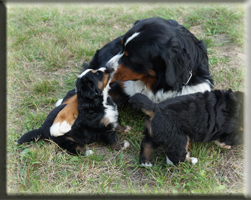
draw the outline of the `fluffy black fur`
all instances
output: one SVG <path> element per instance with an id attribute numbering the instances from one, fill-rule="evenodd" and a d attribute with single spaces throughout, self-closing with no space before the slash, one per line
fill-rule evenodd
<path id="1" fill-rule="evenodd" d="M 200 41 L 184 27 L 173 20 L 167 20 L 160 18 L 149 18 L 147 19 L 137 20 L 132 27 L 126 34 L 119 37 L 105 45 L 104 47 L 98 50 L 89 64 L 85 63 L 82 65 L 84 69 L 97 69 L 106 65 L 115 69 L 114 63 L 109 62 L 113 57 L 126 51 L 130 56 L 124 55 L 119 59 L 118 63 L 130 69 L 132 72 L 142 74 L 148 75 L 150 79 L 145 78 L 144 82 L 154 95 L 158 92 L 163 90 L 164 92 L 173 91 L 173 96 L 182 95 L 180 93 L 185 86 L 195 86 L 201 83 L 206 83 L 209 85 L 206 89 L 202 87 L 193 92 L 203 92 L 212 87 L 214 84 L 209 72 L 207 51 L 203 41 Z M 114 75 L 115 80 L 111 85 L 109 93 L 117 105 L 118 104 L 126 103 L 130 96 L 136 93 L 129 88 L 130 92 L 124 88 L 123 81 L 119 75 L 119 70 Z M 126 46 L 125 43 L 130 36 L 137 32 L 141 33 L 127 44 Z M 125 81 L 131 80 L 135 81 L 135 78 L 128 76 Z M 171 97 L 163 97 L 163 99 L 154 101 L 159 102 Z M 156 75 L 149 74 L 149 70 L 152 70 Z M 129 87 L 137 87 L 133 85 Z"/>
<path id="2" fill-rule="evenodd" d="M 149 19 L 138 20 L 134 25 L 122 38 L 123 50 L 117 54 L 123 54 L 121 58 L 116 62 L 112 58 L 106 65 L 116 68 L 116 63 L 121 66 L 128 68 L 135 73 L 148 75 L 152 82 L 149 86 L 151 91 L 155 94 L 163 89 L 164 92 L 173 91 L 175 97 L 184 87 L 185 86 L 195 86 L 201 83 L 206 83 L 210 86 L 208 88 L 212 87 L 213 81 L 210 75 L 209 71 L 207 51 L 203 42 L 198 40 L 197 38 L 184 27 L 173 20 L 167 20 L 160 18 L 147 18 Z M 120 82 L 124 78 L 117 68 L 113 78 Z M 134 33 L 140 33 L 126 44 L 126 42 Z M 128 96 L 132 96 L 134 93 L 124 91 Z M 144 75 L 144 82 L 147 86 L 148 82 Z M 127 80 L 138 80 L 133 78 L 126 77 Z M 201 91 L 196 92 L 202 92 L 206 91 L 202 87 Z M 111 93 L 116 93 L 116 91 L 112 91 L 113 87 L 112 85 Z M 155 72 L 149 74 L 149 70 Z"/>
<path id="3" fill-rule="evenodd" d="M 122 47 L 122 42 L 123 36 L 121 36 L 108 43 L 103 47 L 101 49 L 97 50 L 94 56 L 90 62 L 88 63 L 84 62 L 82 65 L 83 70 L 90 69 L 98 69 L 101 67 L 105 67 L 107 63 L 112 57 L 116 55 L 120 52 L 122 51 L 123 45 Z M 123 90 L 119 84 L 119 82 L 114 82 L 110 87 L 109 93 L 112 94 L 112 98 L 113 98 L 116 104 L 121 104 L 122 102 L 125 103 L 127 99 L 128 101 L 128 96 Z"/>
<path id="4" fill-rule="evenodd" d="M 145 96 L 141 94 L 136 94 L 130 98 L 129 102 L 136 104 L 147 114 L 146 124 L 144 132 L 144 137 L 141 144 L 140 161 L 141 164 L 149 163 L 150 152 L 158 146 L 161 145 L 165 148 L 166 154 L 173 164 L 176 164 L 181 161 L 189 160 L 188 143 L 191 142 L 203 142 L 218 141 L 218 144 L 229 147 L 233 145 L 242 143 L 243 137 L 243 93 L 238 91 L 234 92 L 230 90 L 226 91 L 215 90 L 210 92 L 198 93 L 176 97 L 157 104 L 154 103 Z"/>
<path id="5" fill-rule="evenodd" d="M 110 106 L 114 109 L 116 118 L 117 107 L 115 103 L 114 103 L 109 95 L 104 99 L 102 87 L 101 89 L 99 85 L 101 81 L 105 81 L 104 80 L 105 73 L 110 80 L 110 71 L 100 71 L 98 70 L 94 72 L 90 71 L 83 76 L 78 78 L 76 83 L 76 87 L 78 103 L 78 108 L 79 114 L 77 118 L 70 131 L 62 136 L 54 137 L 50 135 L 50 129 L 56 116 L 66 105 L 66 104 L 58 106 L 51 111 L 42 125 L 39 129 L 34 130 L 30 131 L 22 136 L 17 142 L 17 144 L 21 144 L 25 142 L 35 141 L 43 139 L 50 139 L 56 143 L 62 148 L 67 150 L 70 153 L 75 154 L 86 153 L 85 145 L 98 141 L 100 139 L 109 144 L 114 149 L 120 149 L 122 142 L 118 138 L 114 129 L 114 123 L 109 123 L 105 125 L 102 123 L 102 119 L 104 118 L 106 110 L 103 101 L 105 100 L 105 105 Z M 65 99 L 69 98 L 75 94 L 75 90 L 71 90 L 66 96 Z"/>

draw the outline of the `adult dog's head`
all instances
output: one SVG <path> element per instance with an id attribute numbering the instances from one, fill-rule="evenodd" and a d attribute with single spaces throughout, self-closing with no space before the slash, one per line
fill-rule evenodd
<path id="1" fill-rule="evenodd" d="M 76 83 L 76 87 L 75 89 L 77 94 L 79 105 L 83 104 L 81 103 L 86 103 L 86 101 L 90 101 L 94 104 L 99 104 L 103 99 L 103 95 L 107 95 L 109 88 L 109 83 L 111 78 L 111 74 L 114 70 L 110 68 L 108 68 L 102 67 L 97 70 L 89 69 L 85 70 L 82 74 L 78 76 Z"/>
<path id="2" fill-rule="evenodd" d="M 133 27 L 125 34 L 122 40 L 123 50 L 108 61 L 107 66 L 114 68 L 116 71 L 114 74 L 113 78 L 118 81 L 141 80 L 147 87 L 150 90 L 156 91 L 160 89 L 169 90 L 180 90 L 183 86 L 188 84 L 193 85 L 207 81 L 212 84 L 212 80 L 209 74 L 207 51 L 202 41 L 200 41 L 191 33 L 185 28 L 173 20 L 167 20 L 159 18 L 150 18 L 137 21 Z"/>

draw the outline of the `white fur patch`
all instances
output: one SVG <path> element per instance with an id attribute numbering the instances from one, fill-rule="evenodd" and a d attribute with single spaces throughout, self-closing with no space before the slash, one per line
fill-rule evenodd
<path id="1" fill-rule="evenodd" d="M 60 99 L 56 102 L 55 107 L 57 107 L 62 104 L 63 100 L 64 99 Z"/>
<path id="2" fill-rule="evenodd" d="M 100 71 L 105 72 L 106 68 L 104 67 L 102 67 L 97 70 Z"/>
<path id="3" fill-rule="evenodd" d="M 140 34 L 139 32 L 135 32 L 134 34 L 127 39 L 124 45 L 125 46 L 133 39 Z"/>
<path id="4" fill-rule="evenodd" d="M 130 146 L 129 141 L 128 143 L 125 139 L 124 143 L 124 147 L 120 148 L 123 150 L 129 147 Z"/>
<path id="5" fill-rule="evenodd" d="M 56 137 L 61 136 L 70 131 L 71 129 L 71 125 L 65 121 L 61 122 L 63 123 L 58 122 L 54 124 L 50 127 L 50 132 L 51 136 L 52 136 Z"/>
<path id="6" fill-rule="evenodd" d="M 78 78 L 81 78 L 85 75 L 90 71 L 94 69 L 87 69 L 79 75 Z"/>
<path id="7" fill-rule="evenodd" d="M 149 164 L 145 163 L 141 163 L 141 166 L 148 167 L 152 167 L 152 165 L 149 161 Z"/>
<path id="8" fill-rule="evenodd" d="M 113 74 L 117 69 L 118 65 L 118 60 L 122 57 L 124 53 L 121 54 L 118 54 L 113 57 L 108 61 L 106 65 L 109 67 L 113 68 L 114 70 Z"/>
<path id="9" fill-rule="evenodd" d="M 113 68 L 114 70 L 113 74 L 117 69 L 118 65 L 118 60 L 124 55 L 124 51 L 123 53 L 118 54 L 114 56 L 108 61 L 106 65 L 109 67 Z M 135 33 L 127 39 L 124 45 L 125 46 L 134 38 L 138 35 L 139 35 L 139 32 L 137 32 Z"/>
<path id="10" fill-rule="evenodd" d="M 167 164 L 173 165 L 173 162 L 167 157 L 169 156 L 166 156 L 166 160 Z"/>
<path id="11" fill-rule="evenodd" d="M 110 88 L 109 84 L 111 80 L 112 79 L 110 79 L 107 84 L 103 91 L 103 105 L 105 108 L 104 113 L 105 111 L 104 118 L 108 118 L 109 119 L 109 123 L 112 124 L 113 131 L 117 126 L 118 122 L 118 115 L 117 106 L 115 105 L 108 105 L 107 103 L 107 99 L 109 96 L 108 92 Z"/>
<path id="12" fill-rule="evenodd" d="M 151 100 L 155 103 L 158 103 L 170 98 L 187 94 L 192 94 L 192 93 L 209 91 L 211 90 L 209 81 L 204 83 L 199 84 L 194 86 L 187 86 L 189 85 L 184 86 L 180 92 L 174 91 L 170 91 L 164 92 L 163 89 L 159 90 L 155 95 L 151 90 L 149 91 L 146 87 L 146 86 L 143 82 L 139 80 L 140 81 L 126 81 L 123 83 L 124 87 L 124 90 L 127 95 L 132 96 L 137 93 L 140 93 L 145 95 Z"/>
<path id="13" fill-rule="evenodd" d="M 85 156 L 88 156 L 93 154 L 94 152 L 92 150 L 88 150 L 85 152 Z"/>
<path id="14" fill-rule="evenodd" d="M 194 157 L 190 157 L 191 162 L 194 166 L 198 161 L 198 159 Z"/>

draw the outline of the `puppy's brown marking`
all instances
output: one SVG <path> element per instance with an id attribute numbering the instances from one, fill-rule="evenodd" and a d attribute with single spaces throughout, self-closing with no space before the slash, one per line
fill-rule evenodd
<path id="1" fill-rule="evenodd" d="M 187 144 L 185 148 L 187 153 L 186 156 L 186 161 L 191 162 L 190 153 L 191 148 L 192 144 L 192 142 L 191 142 L 189 137 L 187 137 Z"/>
<path id="2" fill-rule="evenodd" d="M 98 88 L 102 90 L 102 92 L 107 85 L 109 80 L 109 74 L 105 73 L 103 75 L 103 80 L 98 82 Z"/>
<path id="3" fill-rule="evenodd" d="M 100 124 L 103 124 L 106 128 L 110 123 L 110 122 L 109 118 L 105 117 L 101 119 L 103 120 L 100 121 Z"/>
<path id="4" fill-rule="evenodd" d="M 146 143 L 144 145 L 144 150 L 143 154 L 145 158 L 145 163 L 149 164 L 150 157 L 153 151 L 153 149 L 150 144 Z"/>
<path id="5" fill-rule="evenodd" d="M 67 104 L 57 115 L 57 116 L 54 120 L 53 124 L 57 123 L 58 121 L 60 124 L 64 121 L 65 121 L 72 126 L 78 116 L 78 105 L 77 94 L 75 94 L 75 95 L 68 99 L 64 102 L 61 104 Z"/>
<path id="6" fill-rule="evenodd" d="M 154 112 L 150 110 L 146 110 L 142 108 L 142 111 L 150 117 L 150 119 L 145 121 L 145 126 L 148 130 L 150 136 L 153 136 L 152 127 L 151 126 L 151 122 L 153 118 L 155 113 Z"/>
<path id="7" fill-rule="evenodd" d="M 151 110 L 147 110 L 143 108 L 142 109 L 142 110 L 145 114 L 149 116 L 152 121 L 152 117 L 153 118 L 155 113 L 153 113 L 155 112 Z"/>

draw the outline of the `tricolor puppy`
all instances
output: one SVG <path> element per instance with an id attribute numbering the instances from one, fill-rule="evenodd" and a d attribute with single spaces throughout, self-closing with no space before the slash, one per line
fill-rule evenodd
<path id="1" fill-rule="evenodd" d="M 145 124 L 144 137 L 141 144 L 140 159 L 140 164 L 144 166 L 153 166 L 149 161 L 152 151 L 160 145 L 165 149 L 167 161 L 168 164 L 176 164 L 180 162 L 189 161 L 194 164 L 198 161 L 197 158 L 190 157 L 189 146 L 194 142 L 208 142 L 213 141 L 221 147 L 228 149 L 233 145 L 242 143 L 243 135 L 243 92 L 238 92 L 214 90 L 210 92 L 209 91 L 176 97 L 157 104 L 152 102 L 149 98 L 142 94 L 136 94 L 130 98 L 130 102 L 138 105 L 147 116 Z"/>
<path id="2" fill-rule="evenodd" d="M 20 144 L 34 140 L 47 139 L 51 139 L 61 147 L 73 154 L 85 153 L 86 149 L 85 145 L 98 141 L 100 139 L 110 145 L 112 149 L 117 150 L 127 148 L 130 144 L 126 141 L 120 141 L 117 136 L 115 129 L 118 128 L 118 116 L 117 105 L 112 100 L 108 93 L 109 87 L 109 83 L 111 80 L 111 72 L 113 71 L 106 68 L 101 68 L 97 70 L 93 70 L 89 69 L 84 71 L 77 79 L 76 84 L 76 91 L 70 91 L 62 102 L 54 109 L 50 112 L 45 121 L 39 129 L 33 130 L 23 135 L 16 143 Z M 67 107 L 68 103 L 74 101 L 76 98 L 78 103 L 77 108 L 76 118 L 70 130 L 69 131 L 66 122 L 64 125 L 66 133 L 62 134 L 61 132 L 54 132 L 57 134 L 51 134 L 51 130 L 54 130 L 58 123 L 53 124 L 56 116 L 62 109 Z"/>

